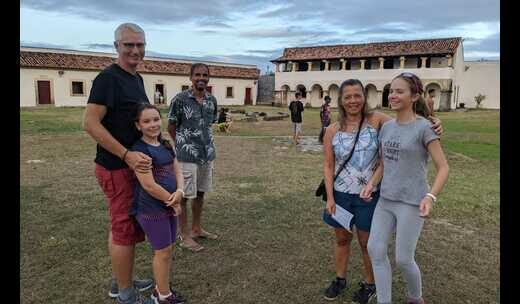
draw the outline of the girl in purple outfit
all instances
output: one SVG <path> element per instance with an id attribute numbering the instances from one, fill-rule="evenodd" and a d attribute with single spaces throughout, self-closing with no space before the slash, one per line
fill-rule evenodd
<path id="1" fill-rule="evenodd" d="M 143 229 L 154 251 L 153 264 L 153 270 L 156 286 L 151 296 L 155 304 L 177 304 L 186 302 L 178 293 L 171 289 L 169 277 L 173 251 L 173 245 L 176 239 L 177 216 L 181 213 L 180 203 L 183 196 L 183 176 L 171 145 L 161 137 L 161 118 L 159 110 L 153 105 L 144 103 L 138 106 L 135 124 L 137 130 L 141 132 L 143 136 L 133 145 L 132 150 L 142 152 L 152 158 L 152 170 L 146 173 L 134 171 L 139 182 L 135 186 L 133 207 L 131 213 L 137 220 Z"/>

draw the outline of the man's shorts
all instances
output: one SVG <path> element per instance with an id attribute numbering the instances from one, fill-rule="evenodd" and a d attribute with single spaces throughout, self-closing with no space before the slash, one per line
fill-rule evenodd
<path id="1" fill-rule="evenodd" d="M 197 197 L 197 192 L 212 192 L 213 163 L 213 161 L 211 161 L 203 165 L 195 163 L 185 162 L 179 162 L 183 174 L 184 180 L 184 198 L 191 199 Z"/>
<path id="2" fill-rule="evenodd" d="M 129 211 L 131 210 L 134 198 L 134 188 L 136 180 L 134 173 L 128 168 L 113 170 L 108 170 L 96 163 L 95 171 L 95 175 L 100 186 L 107 200 L 111 224 L 112 240 L 114 245 L 129 246 L 145 240 L 145 235 L 140 226 L 134 218 L 129 216 Z"/>
<path id="3" fill-rule="evenodd" d="M 370 231 L 373 214 L 379 197 L 379 191 L 372 193 L 372 201 L 367 202 L 360 198 L 358 194 L 351 194 L 340 192 L 334 190 L 334 199 L 337 205 L 338 205 L 345 209 L 354 215 L 351 224 L 356 227 L 356 229 L 368 232 Z M 323 221 L 334 228 L 345 228 L 332 218 L 332 217 L 325 209 L 323 212 Z"/>
<path id="4" fill-rule="evenodd" d="M 302 129 L 302 123 L 294 123 L 293 121 L 293 130 L 294 134 L 301 133 Z"/>

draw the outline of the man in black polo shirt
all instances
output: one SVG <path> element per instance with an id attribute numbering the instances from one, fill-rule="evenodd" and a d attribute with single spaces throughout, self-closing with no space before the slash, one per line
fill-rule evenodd
<path id="1" fill-rule="evenodd" d="M 112 280 L 109 296 L 116 298 L 118 303 L 151 303 L 151 299 L 144 300 L 136 289 L 141 291 L 150 288 L 153 284 L 153 280 L 136 280 L 132 282 L 135 244 L 144 241 L 144 233 L 136 221 L 129 217 L 129 211 L 132 205 L 135 178 L 132 169 L 144 173 L 151 170 L 151 158 L 142 153 L 128 150 L 140 136 L 134 125 L 134 120 L 137 105 L 141 103 L 149 103 L 144 87 L 143 79 L 137 72 L 137 67 L 144 57 L 145 49 L 145 33 L 137 24 L 125 23 L 116 28 L 114 45 L 118 54 L 117 63 L 113 64 L 98 74 L 93 83 L 87 105 L 84 118 L 84 129 L 97 143 L 97 150 L 95 160 L 95 174 L 99 184 L 107 199 L 111 223 L 108 241 L 109 252 L 111 256 L 112 270 L 116 280 Z"/>

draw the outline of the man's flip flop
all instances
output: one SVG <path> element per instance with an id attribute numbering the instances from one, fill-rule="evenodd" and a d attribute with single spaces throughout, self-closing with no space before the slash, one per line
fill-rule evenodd
<path id="1" fill-rule="evenodd" d="M 204 249 L 205 248 L 201 245 L 197 243 L 190 245 L 186 243 L 185 242 L 181 236 L 179 236 L 180 243 L 179 241 L 178 243 L 181 248 L 183 248 L 188 249 L 193 252 L 198 252 Z"/>
<path id="2" fill-rule="evenodd" d="M 192 238 L 201 238 L 214 240 L 218 239 L 218 235 L 205 231 L 201 231 L 198 235 L 192 235 Z"/>

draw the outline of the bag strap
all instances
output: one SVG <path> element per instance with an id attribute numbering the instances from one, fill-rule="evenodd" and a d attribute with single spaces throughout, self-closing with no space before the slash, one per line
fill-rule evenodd
<path id="1" fill-rule="evenodd" d="M 356 144 L 357 144 L 362 125 L 364 121 L 364 114 L 362 111 L 362 116 L 356 135 L 354 143 L 348 156 L 347 159 L 346 159 L 338 170 L 334 177 L 333 182 L 334 183 L 337 178 L 342 170 L 343 170 L 345 166 L 351 158 L 354 152 Z"/>

